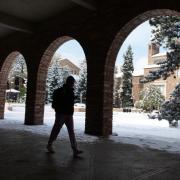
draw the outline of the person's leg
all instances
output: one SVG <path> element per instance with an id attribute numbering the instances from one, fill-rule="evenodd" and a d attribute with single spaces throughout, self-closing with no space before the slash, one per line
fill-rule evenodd
<path id="1" fill-rule="evenodd" d="M 66 115 L 65 122 L 65 124 L 67 128 L 71 144 L 72 149 L 77 149 L 77 144 L 75 136 L 74 129 L 73 117 L 69 115 Z"/>
<path id="2" fill-rule="evenodd" d="M 74 131 L 74 126 L 73 117 L 69 115 L 67 115 L 65 119 L 65 124 L 67 128 L 71 144 L 72 150 L 73 148 L 73 153 L 75 157 L 79 154 L 83 152 L 77 149 L 77 144 Z"/>
<path id="3" fill-rule="evenodd" d="M 55 116 L 55 122 L 52 129 L 48 142 L 47 148 L 49 152 L 53 153 L 54 151 L 52 147 L 53 142 L 55 141 L 63 125 L 65 120 L 62 114 L 56 113 Z"/>

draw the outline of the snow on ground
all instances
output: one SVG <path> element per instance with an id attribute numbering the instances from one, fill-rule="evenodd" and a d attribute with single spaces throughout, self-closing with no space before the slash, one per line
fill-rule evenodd
<path id="1" fill-rule="evenodd" d="M 119 143 L 117 142 L 132 144 L 137 145 L 143 147 L 147 147 L 156 149 L 165 150 L 171 152 L 180 153 L 180 128 L 170 128 L 168 123 L 165 119 L 160 121 L 155 119 L 149 119 L 145 113 L 133 113 L 113 112 L 113 135 L 108 138 L 113 141 Z M 54 113 L 53 109 L 49 106 L 45 106 L 44 125 L 28 126 L 24 124 L 24 105 L 13 105 L 13 111 L 5 110 L 5 119 L 0 121 L 0 128 L 9 129 L 21 130 L 25 131 L 29 131 L 33 133 L 49 136 L 51 130 L 54 122 Z M 97 140 L 100 138 L 84 134 L 85 120 L 85 112 L 74 112 L 75 131 L 78 141 L 88 142 L 92 142 Z M 68 133 L 64 125 L 58 138 L 62 140 L 68 139 Z"/>

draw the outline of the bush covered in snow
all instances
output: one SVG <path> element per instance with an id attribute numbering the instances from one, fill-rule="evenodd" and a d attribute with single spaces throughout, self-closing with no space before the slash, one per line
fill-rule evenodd
<path id="1" fill-rule="evenodd" d="M 168 120 L 170 125 L 173 126 L 177 126 L 178 124 L 178 120 L 180 120 L 180 84 L 178 84 L 175 88 L 175 89 L 172 94 L 172 95 L 169 100 L 164 102 L 161 107 L 160 110 L 160 114 L 161 112 L 160 116 L 163 120 L 164 119 Z"/>
<path id="2" fill-rule="evenodd" d="M 134 104 L 134 107 L 138 109 L 143 109 L 143 101 L 142 100 L 138 100 L 140 101 L 136 101 Z"/>
<path id="3" fill-rule="evenodd" d="M 140 95 L 140 99 L 139 104 L 137 102 L 136 106 L 138 105 L 144 110 L 150 112 L 153 110 L 158 110 L 161 104 L 164 100 L 164 97 L 161 92 L 159 88 L 154 85 L 150 84 L 151 85 L 146 86 L 143 91 L 141 91 Z"/>

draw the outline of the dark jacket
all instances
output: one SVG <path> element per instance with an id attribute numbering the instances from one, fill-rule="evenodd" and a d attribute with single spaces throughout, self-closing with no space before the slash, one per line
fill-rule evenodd
<path id="1" fill-rule="evenodd" d="M 52 108 L 56 109 L 55 110 L 55 112 L 69 115 L 73 115 L 74 111 L 74 100 L 75 98 L 74 93 L 74 89 L 69 87 L 65 84 L 64 83 L 63 87 L 59 88 L 55 90 L 54 89 L 53 96 Z"/>

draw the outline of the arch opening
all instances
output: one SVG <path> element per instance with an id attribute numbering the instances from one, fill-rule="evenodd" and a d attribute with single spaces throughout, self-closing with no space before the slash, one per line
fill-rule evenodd
<path id="1" fill-rule="evenodd" d="M 15 51 L 15 52 L 10 53 L 5 60 L 2 66 L 0 74 L 1 74 L 1 84 L 1 88 L 0 89 L 1 93 L 0 99 L 2 108 L 1 109 L 1 118 L 2 120 L 5 116 L 6 119 L 11 119 L 15 120 L 20 118 L 23 122 L 24 121 L 25 105 L 26 97 L 27 81 L 27 77 L 28 75 L 26 62 L 23 56 L 20 52 Z M 19 108 L 22 107 L 24 108 Z"/>
<path id="2" fill-rule="evenodd" d="M 106 88 L 104 93 L 106 93 L 104 102 L 108 102 L 108 106 L 112 108 L 109 109 L 113 109 L 114 102 L 113 98 L 113 86 L 116 85 L 110 82 L 114 82 L 114 73 L 117 69 L 115 65 L 115 63 L 117 60 L 118 55 L 120 47 L 121 48 L 123 48 L 123 43 L 130 33 L 131 32 L 137 27 L 151 18 L 158 16 L 179 16 L 179 13 L 171 10 L 165 9 L 160 9 L 162 10 L 154 10 L 146 12 L 142 14 L 133 19 L 129 22 L 119 31 L 115 37 L 107 54 L 107 56 L 105 68 L 105 84 L 109 84 L 109 86 L 106 86 L 111 88 Z M 117 133 L 121 134 L 122 133 L 114 128 L 115 124 L 111 124 L 114 123 L 115 115 L 117 112 L 110 111 L 104 113 L 107 115 L 103 115 L 108 118 L 105 118 L 104 126 L 105 124 L 105 129 L 109 129 L 109 131 L 107 132 Z M 108 98 L 107 100 L 106 97 L 108 97 L 108 93 L 112 99 Z M 139 82 L 140 78 L 140 75 L 136 80 Z M 147 46 L 146 51 L 148 51 L 148 43 L 150 42 L 147 42 Z M 143 37 L 142 36 L 142 32 L 141 34 L 141 38 L 145 38 Z M 137 86 L 140 88 L 141 84 Z M 121 119 L 119 116 L 118 120 Z M 123 111 L 123 110 L 124 109 L 120 110 Z M 127 116 L 126 119 L 128 118 Z"/>
<path id="3" fill-rule="evenodd" d="M 77 97 L 75 101 L 75 115 L 76 111 L 80 111 L 76 113 L 82 114 L 80 120 L 84 122 L 81 123 L 85 123 L 86 99 L 86 90 L 87 74 L 87 70 L 86 59 L 82 48 L 78 41 L 70 37 L 64 36 L 66 37 L 61 37 L 57 39 L 48 47 L 43 56 L 39 67 L 38 74 L 37 87 L 41 87 L 37 89 L 37 97 L 42 97 L 37 99 L 36 100 L 36 104 L 42 106 L 41 111 L 38 111 L 38 115 L 36 112 L 35 116 L 41 117 L 45 123 L 50 125 L 52 128 L 52 123 L 53 123 L 52 119 L 54 119 L 54 111 L 51 107 L 52 98 L 52 94 L 55 89 L 62 86 L 67 76 L 72 75 L 76 81 L 75 94 Z"/>

